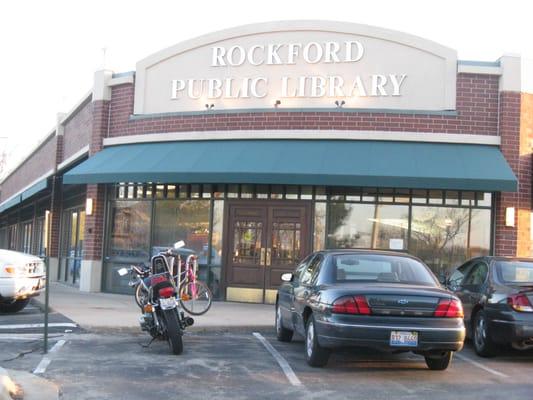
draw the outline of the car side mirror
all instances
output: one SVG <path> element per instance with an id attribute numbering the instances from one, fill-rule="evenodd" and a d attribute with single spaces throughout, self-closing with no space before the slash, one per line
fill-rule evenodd
<path id="1" fill-rule="evenodd" d="M 448 278 L 445 274 L 441 274 L 438 279 L 441 284 L 445 286 L 447 286 L 448 282 Z"/>
<path id="2" fill-rule="evenodd" d="M 293 274 L 291 273 L 283 273 L 281 276 L 281 280 L 284 282 L 292 282 L 293 278 Z"/>

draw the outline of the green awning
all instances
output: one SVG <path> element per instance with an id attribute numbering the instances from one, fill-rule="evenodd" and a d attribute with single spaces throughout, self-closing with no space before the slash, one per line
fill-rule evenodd
<path id="1" fill-rule="evenodd" d="M 413 188 L 495 191 L 516 191 L 517 179 L 497 146 L 484 145 L 404 142 L 330 140 L 215 140 L 211 141 L 186 141 L 130 144 L 108 147 L 63 175 L 65 184 L 132 182 L 289 184 Z"/>
<path id="2" fill-rule="evenodd" d="M 37 193 L 47 188 L 48 186 L 48 182 L 47 178 L 44 178 L 27 189 L 21 194 L 21 200 L 23 201 Z"/>
<path id="3" fill-rule="evenodd" d="M 21 195 L 19 194 L 15 196 L 4 202 L 0 204 L 0 213 L 18 204 L 22 201 L 21 199 Z"/>

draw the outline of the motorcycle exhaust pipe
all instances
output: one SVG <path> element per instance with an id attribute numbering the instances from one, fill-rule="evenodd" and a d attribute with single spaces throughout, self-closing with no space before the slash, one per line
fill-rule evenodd
<path id="1" fill-rule="evenodd" d="M 186 326 L 192 326 L 194 323 L 194 319 L 190 317 L 186 317 L 184 320 L 185 327 Z"/>

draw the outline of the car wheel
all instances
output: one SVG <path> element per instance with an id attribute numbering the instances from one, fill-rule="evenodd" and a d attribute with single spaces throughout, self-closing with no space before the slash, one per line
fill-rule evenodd
<path id="1" fill-rule="evenodd" d="M 0 303 L 0 312 L 5 313 L 15 313 L 20 311 L 25 308 L 28 304 L 30 300 L 31 299 L 20 299 L 22 300 L 18 300 L 8 303 L 9 302 Z"/>
<path id="2" fill-rule="evenodd" d="M 316 333 L 314 317 L 311 315 L 308 320 L 306 330 L 305 348 L 306 352 L 306 358 L 309 365 L 313 367 L 322 367 L 326 365 L 328 361 L 330 354 L 330 350 L 319 345 Z"/>
<path id="3" fill-rule="evenodd" d="M 293 331 L 285 328 L 284 329 L 283 325 L 280 306 L 279 307 L 279 303 L 276 307 L 276 318 L 275 323 L 277 338 L 278 341 L 285 342 L 290 342 L 292 339 L 293 335 Z"/>
<path id="4" fill-rule="evenodd" d="M 473 342 L 475 351 L 479 356 L 484 357 L 490 357 L 495 355 L 496 350 L 495 345 L 492 341 L 489 332 L 488 325 L 488 321 L 485 313 L 482 309 L 475 316 L 474 320 L 473 333 Z"/>
<path id="5" fill-rule="evenodd" d="M 452 351 L 445 351 L 439 354 L 431 355 L 426 355 L 425 360 L 427 365 L 430 370 L 444 370 L 448 368 L 451 362 L 453 355 Z"/>

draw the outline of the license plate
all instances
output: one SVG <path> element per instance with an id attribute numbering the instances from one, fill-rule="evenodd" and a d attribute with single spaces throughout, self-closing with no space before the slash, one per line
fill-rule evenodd
<path id="1" fill-rule="evenodd" d="M 390 346 L 409 347 L 416 347 L 418 344 L 418 332 L 396 331 L 391 331 L 390 340 Z"/>
<path id="2" fill-rule="evenodd" d="M 160 306 L 163 310 L 175 308 L 176 306 L 176 301 L 174 297 L 169 297 L 171 298 L 160 298 Z"/>

